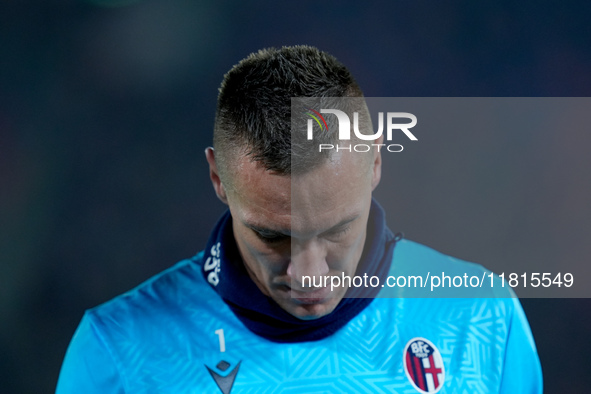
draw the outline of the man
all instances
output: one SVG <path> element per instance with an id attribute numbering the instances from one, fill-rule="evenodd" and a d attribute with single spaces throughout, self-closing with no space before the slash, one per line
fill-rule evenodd
<path id="1" fill-rule="evenodd" d="M 444 256 L 428 248 L 392 235 L 386 225 L 384 211 L 371 196 L 381 177 L 381 153 L 377 149 L 355 154 L 326 127 L 318 137 L 344 149 L 316 154 L 292 126 L 293 97 L 314 97 L 326 101 L 353 98 L 353 106 L 364 120 L 369 118 L 361 90 L 347 69 L 331 55 L 306 46 L 264 50 L 245 58 L 226 75 L 220 90 L 214 133 L 214 147 L 205 150 L 212 183 L 218 197 L 230 208 L 214 228 L 204 252 L 179 263 L 131 291 L 86 313 L 68 349 L 58 384 L 57 393 L 152 392 L 190 393 L 213 392 L 471 392 L 536 393 L 542 390 L 541 371 L 533 339 L 519 302 L 514 298 L 492 298 L 492 293 L 483 293 L 487 298 L 385 298 L 380 286 L 355 287 L 344 281 L 335 286 L 317 282 L 325 278 L 370 277 L 385 283 L 388 275 L 403 272 L 406 267 L 487 274 L 483 268 Z"/>

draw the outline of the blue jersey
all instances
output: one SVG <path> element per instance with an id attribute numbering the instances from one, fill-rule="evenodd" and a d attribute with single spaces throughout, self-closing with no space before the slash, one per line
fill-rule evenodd
<path id="1" fill-rule="evenodd" d="M 193 259 L 182 261 L 127 293 L 86 312 L 69 346 L 58 382 L 57 393 L 240 393 L 244 392 L 319 393 L 435 393 L 542 393 L 541 368 L 532 335 L 522 308 L 516 298 L 376 298 L 366 308 L 332 336 L 313 342 L 291 343 L 275 343 L 258 336 L 247 329 L 205 280 L 200 268 L 205 256 L 201 253 Z M 479 270 L 485 273 L 483 268 L 451 258 L 414 242 L 403 240 L 397 243 L 391 270 L 410 264 L 436 268 L 449 273 Z"/>

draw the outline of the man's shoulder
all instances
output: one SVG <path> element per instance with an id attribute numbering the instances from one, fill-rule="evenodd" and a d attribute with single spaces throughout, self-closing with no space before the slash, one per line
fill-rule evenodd
<path id="1" fill-rule="evenodd" d="M 500 347 L 508 337 L 511 326 L 515 324 L 527 331 L 529 329 L 519 301 L 512 289 L 495 274 L 481 265 L 449 256 L 419 243 L 407 240 L 399 240 L 396 245 L 389 276 L 376 301 L 373 309 L 382 309 L 386 315 L 395 315 L 397 320 L 392 324 L 399 327 L 418 327 L 428 331 L 428 327 L 434 328 L 430 335 L 446 337 L 446 332 L 482 332 L 482 338 L 488 338 L 487 333 L 494 332 Z M 447 328 L 441 331 L 442 326 Z"/>
<path id="2" fill-rule="evenodd" d="M 394 260 L 393 269 L 402 265 L 407 266 L 411 266 L 437 270 L 447 269 L 453 271 L 463 271 L 467 270 L 471 272 L 489 271 L 481 265 L 450 256 L 430 247 L 417 242 L 405 239 L 402 239 L 397 242 L 394 254 Z"/>
<path id="3" fill-rule="evenodd" d="M 501 280 L 496 274 L 479 264 L 456 258 L 414 241 L 403 239 L 398 241 L 394 250 L 393 258 L 389 274 L 393 278 L 403 277 L 407 279 L 404 291 L 404 296 L 411 297 L 425 297 L 429 298 L 438 297 L 448 298 L 452 297 L 467 298 L 516 298 L 515 294 L 508 285 Z"/>
<path id="4" fill-rule="evenodd" d="M 134 288 L 102 304 L 87 311 L 86 316 L 95 325 L 103 328 L 108 327 L 110 331 L 137 329 L 147 325 L 152 326 L 166 324 L 173 319 L 177 324 L 183 319 L 198 320 L 203 316 L 210 316 L 210 312 L 215 310 L 219 311 L 223 302 L 205 281 L 200 267 L 203 251 L 192 258 L 183 260 L 169 268 L 155 275 Z"/>

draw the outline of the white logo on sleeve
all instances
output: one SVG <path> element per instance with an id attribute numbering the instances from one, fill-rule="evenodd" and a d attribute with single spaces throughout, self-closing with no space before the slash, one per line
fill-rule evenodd
<path id="1" fill-rule="evenodd" d="M 220 249 L 220 242 L 219 242 L 211 248 L 210 252 L 210 256 L 206 261 L 204 265 L 204 269 L 207 274 L 208 272 L 207 278 L 208 282 L 212 285 L 216 287 L 219 282 L 219 273 L 221 268 Z"/>

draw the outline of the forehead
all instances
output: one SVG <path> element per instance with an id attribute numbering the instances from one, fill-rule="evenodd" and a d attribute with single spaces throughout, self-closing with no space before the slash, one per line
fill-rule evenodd
<path id="1" fill-rule="evenodd" d="M 233 174 L 232 188 L 228 193 L 230 208 L 234 217 L 245 224 L 305 236 L 327 229 L 345 219 L 360 213 L 371 198 L 371 175 L 361 155 L 346 153 L 334 156 L 325 163 L 304 174 L 291 176 L 279 174 L 265 170 L 260 163 L 251 161 L 248 156 L 238 159 Z"/>

